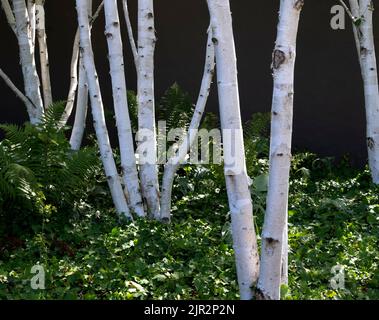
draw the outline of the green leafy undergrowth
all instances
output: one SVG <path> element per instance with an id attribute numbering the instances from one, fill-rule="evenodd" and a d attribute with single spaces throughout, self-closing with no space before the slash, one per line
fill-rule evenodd
<path id="1" fill-rule="evenodd" d="M 139 220 L 132 223 L 120 223 L 118 218 L 110 214 L 104 216 L 98 212 L 87 213 L 86 218 L 67 226 L 64 233 L 57 240 L 44 243 L 48 250 L 42 251 L 38 237 L 25 241 L 19 249 L 2 252 L 0 260 L 0 299 L 30 298 L 35 299 L 43 298 L 56 299 L 234 299 L 239 296 L 235 276 L 233 250 L 222 236 L 222 226 L 209 224 L 206 220 L 189 218 L 182 220 L 177 220 L 171 225 L 165 225 L 152 221 Z M 46 270 L 46 290 L 31 290 L 30 279 L 34 276 L 30 272 L 31 266 L 38 263 L 43 264 Z"/>

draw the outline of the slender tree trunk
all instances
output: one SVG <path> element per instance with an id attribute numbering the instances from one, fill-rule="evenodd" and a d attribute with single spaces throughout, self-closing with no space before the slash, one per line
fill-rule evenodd
<path id="1" fill-rule="evenodd" d="M 195 140 L 196 135 L 191 133 L 199 128 L 200 124 L 208 98 L 213 77 L 215 65 L 215 57 L 214 46 L 212 42 L 212 32 L 210 27 L 208 34 L 206 57 L 202 82 L 198 98 L 189 128 L 189 134 L 186 138 L 180 145 L 178 149 L 178 155 L 168 160 L 165 166 L 162 183 L 161 206 L 161 212 L 160 216 L 162 221 L 170 222 L 171 203 L 172 187 L 176 172 L 184 160 Z"/>
<path id="2" fill-rule="evenodd" d="M 19 44 L 20 58 L 24 80 L 25 94 L 31 102 L 26 105 L 31 123 L 35 124 L 39 122 L 43 113 L 43 104 L 40 89 L 40 83 L 36 68 L 32 41 L 32 36 L 30 27 L 30 23 L 26 6 L 25 0 L 13 0 L 13 7 L 16 24 L 18 43 Z"/>
<path id="3" fill-rule="evenodd" d="M 368 153 L 368 160 L 371 173 L 372 179 L 375 184 L 379 184 L 379 99 L 378 78 L 376 56 L 373 29 L 373 15 L 374 5 L 371 0 L 360 0 L 359 3 L 355 0 L 350 0 L 352 11 L 358 13 L 360 18 L 359 23 L 353 23 L 357 48 L 359 48 L 358 53 L 363 81 L 364 88 L 366 115 L 366 129 Z"/>
<path id="4" fill-rule="evenodd" d="M 62 115 L 61 124 L 63 127 L 67 122 L 72 112 L 75 102 L 75 97 L 77 92 L 78 86 L 78 72 L 79 50 L 80 43 L 79 38 L 79 31 L 78 29 L 75 35 L 73 47 L 72 51 L 72 55 L 70 67 L 70 80 L 69 91 L 66 104 L 65 109 Z M 85 71 L 84 74 L 85 76 Z"/>
<path id="5" fill-rule="evenodd" d="M 70 83 L 68 96 L 65 109 L 62 115 L 61 126 L 65 126 L 68 120 L 71 115 L 75 102 L 75 98 L 78 88 L 78 73 L 79 51 L 79 28 L 76 32 L 73 45 L 71 62 L 70 67 Z M 90 23 L 90 28 L 97 18 L 104 5 L 104 1 L 102 1 L 94 13 L 92 15 L 92 0 L 90 0 L 89 3 L 89 13 L 88 13 L 91 18 Z M 83 112 L 85 111 L 84 115 L 86 115 L 87 106 L 87 102 L 85 102 L 85 107 L 82 103 L 78 103 L 79 112 L 75 113 L 80 117 L 77 122 L 75 119 L 76 126 L 83 123 Z M 83 136 L 84 128 L 79 128 L 74 126 L 75 130 L 75 134 L 79 134 L 79 136 L 75 137 L 72 132 L 72 138 L 76 140 L 75 147 L 79 141 L 79 149 Z M 82 87 L 78 89 L 83 91 L 78 93 L 78 99 L 84 95 L 85 95 L 84 91 L 87 91 L 88 96 L 88 87 L 83 87 L 86 82 L 85 77 L 85 71 L 83 74 L 84 77 L 82 83 Z M 84 100 L 87 101 L 88 97 Z M 83 98 L 81 101 L 84 102 Z"/>
<path id="6" fill-rule="evenodd" d="M 249 180 L 246 170 L 245 158 L 240 110 L 239 95 L 237 75 L 237 66 L 232 23 L 229 0 L 207 0 L 210 13 L 213 33 L 213 41 L 215 45 L 219 102 L 221 123 L 223 134 L 225 177 L 232 222 L 232 231 L 236 262 L 238 280 L 241 299 L 251 299 L 253 295 L 252 287 L 256 285 L 259 269 L 259 261 L 256 236 L 254 227 L 252 201 L 249 186 Z"/>
<path id="7" fill-rule="evenodd" d="M 123 213 L 130 219 L 132 219 L 123 191 L 113 156 L 105 120 L 103 105 L 98 76 L 96 71 L 94 59 L 91 42 L 89 17 L 88 16 L 88 0 L 76 0 L 78 16 L 78 21 L 80 33 L 80 49 L 83 55 L 84 65 L 86 72 L 88 83 L 95 129 L 99 145 L 102 160 L 114 203 L 118 213 Z"/>
<path id="8" fill-rule="evenodd" d="M 138 60 L 137 83 L 138 117 L 138 126 L 139 131 L 137 137 L 139 143 L 138 148 L 138 153 L 140 168 L 140 175 L 142 194 L 146 204 L 149 216 L 159 219 L 160 215 L 159 200 L 159 192 L 157 160 L 157 147 L 156 136 L 155 113 L 154 80 L 154 52 L 156 39 L 155 35 L 154 18 L 153 0 L 138 0 L 138 52 L 139 56 Z"/>
<path id="9" fill-rule="evenodd" d="M 25 105 L 31 103 L 29 99 L 20 91 L 8 76 L 4 73 L 2 69 L 0 69 L 0 78 L 2 78 L 7 85 L 16 95 Z"/>
<path id="10" fill-rule="evenodd" d="M 38 42 L 40 61 L 41 72 L 42 88 L 45 108 L 48 108 L 53 102 L 50 76 L 49 57 L 48 52 L 46 31 L 45 22 L 45 15 L 44 4 L 45 0 L 35 0 L 36 6 L 36 19 L 35 26 Z"/>
<path id="11" fill-rule="evenodd" d="M 76 151 L 80 149 L 82 142 L 86 125 L 87 112 L 88 108 L 88 87 L 86 74 L 82 57 L 80 57 L 79 64 L 79 78 L 76 109 L 75 118 L 73 128 L 71 134 L 70 141 L 71 149 Z"/>
<path id="12" fill-rule="evenodd" d="M 282 270 L 282 261 L 283 239 L 287 239 L 283 235 L 286 223 L 288 203 L 289 175 L 291 159 L 292 126 L 293 112 L 294 82 L 294 73 L 296 53 L 296 41 L 300 14 L 303 4 L 303 0 L 281 0 L 277 33 L 276 45 L 273 54 L 273 60 L 272 65 L 274 81 L 271 128 L 270 155 L 269 185 L 267 199 L 267 206 L 262 236 L 261 266 L 257 294 L 260 299 L 280 299 L 280 290 Z"/>
<path id="13" fill-rule="evenodd" d="M 123 0 L 123 6 L 124 16 L 127 28 L 127 31 L 132 52 L 135 64 L 136 69 L 138 69 L 138 52 L 134 38 L 132 25 L 130 19 L 128 5 L 127 0 Z"/>
<path id="14" fill-rule="evenodd" d="M 104 8 L 105 12 L 106 26 L 105 34 L 107 39 L 109 53 L 108 56 L 110 64 L 110 72 L 112 80 L 113 97 L 114 103 L 121 158 L 121 163 L 123 174 L 125 189 L 130 207 L 138 216 L 143 217 L 145 216 L 140 190 L 134 150 L 134 144 L 131 125 L 128 108 L 127 93 L 123 53 L 123 47 L 121 39 L 120 23 L 117 4 L 117 0 L 105 0 L 105 4 Z"/>

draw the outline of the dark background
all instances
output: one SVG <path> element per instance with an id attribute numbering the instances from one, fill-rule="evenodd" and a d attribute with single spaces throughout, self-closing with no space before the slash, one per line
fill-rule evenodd
<path id="1" fill-rule="evenodd" d="M 366 161 L 364 102 L 362 84 L 353 36 L 349 20 L 346 15 L 346 30 L 332 30 L 330 26 L 330 8 L 338 2 L 335 0 L 306 0 L 301 19 L 298 38 L 295 90 L 294 125 L 294 148 L 305 149 L 324 155 L 340 156 L 348 153 L 358 166 Z M 199 89 L 203 66 L 207 30 L 209 19 L 205 0 L 155 0 L 156 27 L 158 40 L 156 50 L 156 96 L 158 99 L 175 80 L 184 90 L 189 91 L 195 101 Z M 254 112 L 265 112 L 270 110 L 272 97 L 271 54 L 275 40 L 279 0 L 253 1 L 231 0 L 239 73 L 241 108 L 244 120 L 248 120 Z M 73 40 L 76 28 L 75 0 L 47 0 L 46 7 L 48 40 L 54 100 L 65 100 L 67 95 L 69 82 L 69 69 Z M 23 88 L 16 40 L 5 20 L 3 11 L 0 15 L 0 66 L 20 88 Z M 112 108 L 112 103 L 106 41 L 104 34 L 104 22 L 102 14 L 93 29 L 93 41 L 104 101 L 108 108 Z M 0 122 L 22 123 L 28 119 L 25 108 L 4 83 L 0 80 Z M 126 68 L 128 88 L 136 90 L 135 71 L 129 46 L 125 36 L 124 46 L 127 59 Z M 208 110 L 217 112 L 217 94 L 214 86 L 208 105 Z M 136 0 L 129 0 L 131 14 L 134 25 L 136 21 Z M 379 21 L 379 14 L 376 10 L 374 21 Z M 110 123 L 110 130 L 113 137 L 114 131 Z"/>

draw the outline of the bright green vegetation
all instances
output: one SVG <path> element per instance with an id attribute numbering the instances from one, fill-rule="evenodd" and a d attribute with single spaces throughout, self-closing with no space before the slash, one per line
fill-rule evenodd
<path id="1" fill-rule="evenodd" d="M 216 165 L 182 167 L 175 181 L 173 196 L 173 220 L 169 226 L 154 221 L 136 220 L 132 224 L 115 215 L 94 142 L 78 153 L 71 152 L 63 130 L 57 131 L 57 124 L 62 107 L 58 106 L 51 109 L 43 123 L 37 128 L 30 127 L 1 126 L 8 135 L 0 144 L 0 299 L 237 299 L 238 295 L 229 222 L 228 208 L 222 168 Z M 296 153 L 293 161 L 289 210 L 290 255 L 289 260 L 289 288 L 283 287 L 286 299 L 379 299 L 379 207 L 378 188 L 371 184 L 368 171 L 350 168 L 347 161 L 336 162 L 331 159 L 321 159 L 310 153 Z M 256 219 L 257 233 L 261 233 L 267 188 L 268 150 L 267 114 L 256 114 L 245 129 L 248 167 L 249 175 L 254 178 L 252 189 Z M 31 267 L 38 263 L 43 264 L 46 271 L 46 290 L 32 290 L 30 286 Z M 334 275 L 330 270 L 337 265 L 343 266 L 345 274 L 345 289 L 333 290 L 329 283 Z M 214 123 L 214 117 L 208 117 L 206 123 Z"/>

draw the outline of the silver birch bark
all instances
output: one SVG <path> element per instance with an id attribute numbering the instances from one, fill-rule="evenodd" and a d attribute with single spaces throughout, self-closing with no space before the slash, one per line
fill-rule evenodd
<path id="1" fill-rule="evenodd" d="M 48 52 L 46 31 L 45 22 L 45 15 L 44 4 L 45 0 L 35 0 L 35 32 L 37 37 L 38 43 L 40 62 L 41 71 L 42 89 L 45 108 L 48 108 L 53 102 L 51 85 L 50 76 L 49 57 Z"/>
<path id="2" fill-rule="evenodd" d="M 287 238 L 283 236 L 287 218 L 289 177 L 291 158 L 292 129 L 294 86 L 294 73 L 296 53 L 296 42 L 300 13 L 304 0 L 281 0 L 280 5 L 279 19 L 275 49 L 274 48 L 272 65 L 274 81 L 272 108 L 270 154 L 269 185 L 267 199 L 267 205 L 262 235 L 262 243 L 261 264 L 257 292 L 257 297 L 261 299 L 275 300 L 280 299 L 280 290 L 282 270 L 282 260 L 283 240 Z"/>
<path id="3" fill-rule="evenodd" d="M 259 261 L 256 236 L 254 227 L 252 202 L 249 187 L 249 180 L 246 170 L 239 97 L 236 56 L 229 0 L 208 0 L 216 57 L 218 91 L 221 123 L 223 134 L 225 177 L 232 223 L 233 246 L 235 251 L 236 266 L 241 299 L 245 300 L 253 298 L 252 288 L 256 285 L 259 269 Z M 233 142 L 229 140 L 234 136 Z"/>
<path id="4" fill-rule="evenodd" d="M 371 0 L 350 0 L 352 12 L 359 15 L 359 22 L 353 22 L 353 26 L 360 64 L 364 88 L 366 116 L 366 130 L 369 167 L 371 172 L 372 179 L 375 184 L 379 184 L 379 99 L 378 78 L 376 56 L 373 29 L 373 15 L 374 5 Z"/>
<path id="5" fill-rule="evenodd" d="M 117 0 L 105 0 L 105 18 L 106 22 L 105 33 L 107 39 L 109 55 L 108 56 L 110 64 L 110 72 L 112 80 L 112 85 L 113 97 L 119 142 L 124 185 L 130 207 L 140 218 L 145 216 L 140 190 L 134 150 L 134 144 L 130 118 L 128 109 L 127 92 L 123 53 L 123 47 L 121 39 L 120 23 L 117 4 Z"/>
<path id="6" fill-rule="evenodd" d="M 215 68 L 215 57 L 214 46 L 212 42 L 212 32 L 210 27 L 208 34 L 207 47 L 206 54 L 206 58 L 201 86 L 194 112 L 189 128 L 189 133 L 183 142 L 178 146 L 178 154 L 168 160 L 164 168 L 164 172 L 162 182 L 161 207 L 161 212 L 160 217 L 162 221 L 170 222 L 171 203 L 172 187 L 176 172 L 184 160 L 195 140 L 197 134 L 192 134 L 192 132 L 198 129 L 201 121 L 208 98 Z"/>
<path id="7" fill-rule="evenodd" d="M 83 55 L 84 65 L 88 82 L 92 111 L 94 122 L 94 126 L 99 145 L 102 160 L 105 172 L 115 206 L 118 213 L 123 213 L 130 219 L 132 219 L 124 194 L 113 156 L 105 120 L 103 105 L 100 87 L 95 65 L 91 42 L 89 17 L 88 16 L 88 0 L 76 0 L 78 19 L 80 34 L 80 49 Z"/>
<path id="8" fill-rule="evenodd" d="M 36 67 L 32 42 L 32 36 L 30 28 L 30 23 L 25 1 L 23 0 L 13 0 L 13 7 L 16 24 L 18 44 L 19 44 L 20 57 L 20 61 L 22 69 L 25 89 L 25 94 L 31 102 L 26 105 L 30 120 L 32 124 L 38 123 L 43 113 L 43 103 L 40 90 L 40 82 Z"/>
<path id="9" fill-rule="evenodd" d="M 154 52 L 156 39 L 155 34 L 153 0 L 138 0 L 138 52 L 137 83 L 138 119 L 138 133 L 136 138 L 138 142 L 138 148 L 137 150 L 139 162 L 139 168 L 142 194 L 146 204 L 148 215 L 158 220 L 160 216 L 159 199 L 159 192 L 157 160 L 157 148 L 156 135 L 155 112 L 154 81 Z"/>

